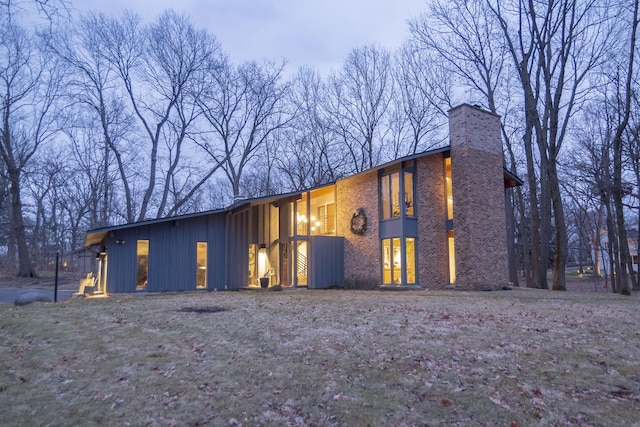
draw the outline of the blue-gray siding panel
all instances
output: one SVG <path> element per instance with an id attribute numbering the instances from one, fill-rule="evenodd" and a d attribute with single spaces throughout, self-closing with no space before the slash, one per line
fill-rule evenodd
<path id="1" fill-rule="evenodd" d="M 107 292 L 119 293 L 120 292 L 133 292 L 136 290 L 137 250 L 137 240 L 149 240 L 149 226 L 141 226 L 141 227 L 119 230 L 109 233 L 107 237 L 108 268 L 107 275 Z"/>
<path id="2" fill-rule="evenodd" d="M 108 252 L 109 260 L 107 280 L 107 292 L 136 292 L 137 240 L 149 240 L 149 256 L 148 291 L 172 291 L 195 290 L 196 276 L 196 254 L 197 242 L 207 242 L 208 256 L 208 289 L 224 289 L 225 264 L 226 260 L 225 241 L 226 214 L 213 214 L 205 216 L 153 224 L 113 231 L 108 236 Z M 124 240 L 125 244 L 115 244 L 116 240 Z"/>
<path id="3" fill-rule="evenodd" d="M 322 236 L 312 236 L 309 238 L 310 248 L 309 281 L 309 288 L 314 289 L 323 289 L 331 287 L 343 287 L 344 283 L 344 237 Z"/>

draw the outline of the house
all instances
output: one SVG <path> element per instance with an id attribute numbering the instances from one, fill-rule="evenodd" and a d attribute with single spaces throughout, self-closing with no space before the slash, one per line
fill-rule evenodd
<path id="1" fill-rule="evenodd" d="M 508 283 L 505 206 L 505 190 L 523 182 L 504 169 L 499 117 L 477 107 L 464 104 L 449 111 L 450 146 L 402 158 L 320 187 L 292 193 L 239 201 L 224 209 L 90 230 L 86 235 L 85 246 L 96 254 L 99 290 L 110 292 L 163 291 L 208 289 L 217 290 L 277 285 L 315 289 L 349 285 L 379 285 L 386 287 L 444 288 L 451 285 L 466 290 L 502 287 Z"/>
<path id="2" fill-rule="evenodd" d="M 597 246 L 592 244 L 592 256 L 596 263 L 596 269 L 595 274 L 602 276 L 610 274 L 611 270 L 611 260 L 609 252 L 609 247 L 610 243 L 607 233 L 603 231 L 600 235 L 600 241 Z M 627 237 L 627 241 L 632 264 L 632 268 L 634 272 L 638 273 L 638 257 L 640 253 L 638 243 L 638 230 L 633 229 L 629 229 L 626 231 Z"/>

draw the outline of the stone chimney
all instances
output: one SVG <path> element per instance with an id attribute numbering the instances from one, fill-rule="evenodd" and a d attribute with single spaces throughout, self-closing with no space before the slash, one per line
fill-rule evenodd
<path id="1" fill-rule="evenodd" d="M 453 201 L 453 222 L 456 276 L 455 285 L 457 289 L 473 290 L 486 289 L 498 289 L 508 284 L 508 264 L 506 242 L 506 227 L 503 158 L 500 117 L 478 107 L 463 104 L 449 110 L 449 126 L 451 150 L 451 166 Z"/>

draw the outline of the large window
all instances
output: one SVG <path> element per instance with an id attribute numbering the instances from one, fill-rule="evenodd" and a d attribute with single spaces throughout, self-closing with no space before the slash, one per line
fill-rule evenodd
<path id="1" fill-rule="evenodd" d="M 310 229 L 311 235 L 335 235 L 336 231 L 336 215 L 335 190 L 335 186 L 329 186 L 316 190 L 310 192 Z"/>
<path id="2" fill-rule="evenodd" d="M 136 290 L 142 290 L 147 288 L 148 282 L 148 264 L 149 244 L 149 240 L 137 240 L 137 260 L 136 283 Z"/>
<path id="3" fill-rule="evenodd" d="M 387 285 L 416 284 L 416 239 L 411 236 L 406 238 L 400 238 L 382 239 L 382 246 L 383 284 Z"/>
<path id="4" fill-rule="evenodd" d="M 404 170 L 402 173 L 398 172 L 392 172 L 381 176 L 380 191 L 380 202 L 382 213 L 382 219 L 388 219 L 404 217 L 410 218 L 415 216 L 414 179 L 414 172 L 410 170 Z"/>
<path id="5" fill-rule="evenodd" d="M 196 289 L 202 289 L 207 287 L 207 242 L 197 242 L 196 249 L 197 266 L 196 267 Z"/>

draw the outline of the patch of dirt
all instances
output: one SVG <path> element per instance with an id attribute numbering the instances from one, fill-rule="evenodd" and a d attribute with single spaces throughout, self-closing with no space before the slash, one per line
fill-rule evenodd
<path id="1" fill-rule="evenodd" d="M 211 307 L 184 307 L 179 310 L 176 311 L 181 312 L 185 312 L 202 314 L 203 313 L 217 313 L 221 312 L 228 311 L 228 309 L 224 307 L 213 306 Z"/>

